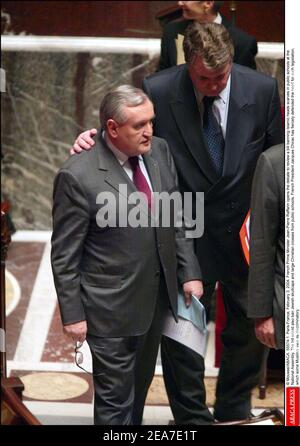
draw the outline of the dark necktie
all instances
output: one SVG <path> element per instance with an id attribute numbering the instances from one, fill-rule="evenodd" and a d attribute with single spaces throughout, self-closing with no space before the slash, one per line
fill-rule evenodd
<path id="1" fill-rule="evenodd" d="M 133 173 L 133 181 L 138 191 L 142 192 L 146 194 L 149 208 L 151 209 L 152 205 L 152 192 L 146 179 L 140 167 L 139 162 L 139 158 L 136 156 L 132 157 L 129 157 L 128 160 L 131 166 Z"/>
<path id="2" fill-rule="evenodd" d="M 203 118 L 203 132 L 206 139 L 207 147 L 211 160 L 218 174 L 221 175 L 223 170 L 224 150 L 224 140 L 221 127 L 218 122 L 213 112 L 213 103 L 216 97 L 211 97 L 205 96 L 203 99 L 203 103 L 205 108 Z"/>

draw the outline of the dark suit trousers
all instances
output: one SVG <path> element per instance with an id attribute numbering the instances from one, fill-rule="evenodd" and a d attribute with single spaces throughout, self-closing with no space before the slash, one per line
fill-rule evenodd
<path id="1" fill-rule="evenodd" d="M 216 398 L 214 416 L 218 421 L 226 421 L 244 419 L 250 415 L 251 403 L 251 391 L 258 382 L 265 352 L 265 348 L 257 340 L 255 336 L 253 321 L 246 317 L 247 293 L 247 280 L 232 279 L 231 281 L 221 282 L 224 304 L 227 317 L 227 324 L 222 333 L 223 350 L 216 392 Z M 163 370 L 165 383 L 171 407 L 176 424 L 207 424 L 213 420 L 206 406 L 204 380 L 204 359 L 191 350 L 166 337 L 162 338 L 161 347 Z M 204 300 L 211 296 L 216 284 L 205 284 Z"/>
<path id="2" fill-rule="evenodd" d="M 145 334 L 139 336 L 110 338 L 104 338 L 88 335 L 87 340 L 93 357 L 93 370 L 94 374 L 103 373 L 103 375 L 94 378 L 95 399 L 94 404 L 94 424 L 99 425 L 128 425 L 141 423 L 146 396 L 154 374 L 156 361 L 161 334 L 163 319 L 168 307 L 164 280 L 161 280 L 154 314 L 150 328 Z"/>

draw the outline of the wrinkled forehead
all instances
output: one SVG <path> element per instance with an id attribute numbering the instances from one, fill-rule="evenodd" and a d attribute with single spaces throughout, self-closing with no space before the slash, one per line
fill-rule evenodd
<path id="1" fill-rule="evenodd" d="M 154 116 L 154 108 L 152 102 L 148 99 L 146 99 L 142 104 L 135 106 L 123 106 L 122 110 L 127 119 L 127 122 L 136 122 L 140 120 L 152 120 Z"/>

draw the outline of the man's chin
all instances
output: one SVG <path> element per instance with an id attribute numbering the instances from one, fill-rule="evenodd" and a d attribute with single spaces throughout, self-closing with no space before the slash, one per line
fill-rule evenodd
<path id="1" fill-rule="evenodd" d="M 140 146 L 143 151 L 147 151 L 150 150 L 151 146 L 151 141 L 147 141 L 149 142 L 142 143 L 141 146 Z"/>
<path id="2" fill-rule="evenodd" d="M 218 96 L 220 92 L 205 92 L 207 93 L 203 95 L 209 97 L 214 97 Z"/>

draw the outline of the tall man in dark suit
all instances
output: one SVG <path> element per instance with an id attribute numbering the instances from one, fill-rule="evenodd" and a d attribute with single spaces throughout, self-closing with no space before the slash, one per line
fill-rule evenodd
<path id="1" fill-rule="evenodd" d="M 282 144 L 270 148 L 261 154 L 257 164 L 253 181 L 251 201 L 250 246 L 250 258 L 248 292 L 248 317 L 255 319 L 255 330 L 258 340 L 269 348 L 284 349 L 285 318 L 284 313 L 284 272 L 285 258 L 284 254 L 285 244 L 285 213 L 284 166 L 284 145 Z"/>
<path id="2" fill-rule="evenodd" d="M 251 184 L 257 160 L 261 152 L 273 145 L 283 142 L 283 135 L 279 96 L 276 80 L 248 68 L 233 64 L 233 45 L 225 26 L 212 23 L 201 25 L 194 21 L 186 32 L 184 47 L 187 64 L 164 70 L 145 79 L 144 88 L 153 101 L 155 109 L 154 133 L 167 140 L 176 164 L 181 192 L 190 191 L 194 193 L 201 191 L 205 193 L 204 235 L 195 241 L 195 247 L 205 283 L 203 299 L 209 299 L 218 280 L 221 285 L 227 319 L 227 324 L 222 334 L 223 350 L 216 394 L 215 417 L 219 420 L 245 419 L 250 415 L 251 403 L 251 391 L 258 381 L 264 349 L 255 337 L 253 321 L 247 318 L 247 288 L 248 268 L 244 260 L 239 238 L 239 232 L 250 206 Z M 202 357 L 173 340 L 163 337 L 161 347 L 164 378 L 172 411 L 177 424 L 200 424 L 208 422 L 210 416 L 205 403 L 204 374 L 204 362 Z M 90 147 L 92 130 L 80 135 L 75 142 L 73 150 Z"/>
<path id="3" fill-rule="evenodd" d="M 178 4 L 182 9 L 182 13 L 184 20 L 168 23 L 164 29 L 161 42 L 161 51 L 159 63 L 159 69 L 162 70 L 184 62 L 181 59 L 182 50 L 181 43 L 187 27 L 193 21 L 200 23 L 208 23 L 212 22 L 222 24 L 226 27 L 233 41 L 234 47 L 234 62 L 255 69 L 256 67 L 255 57 L 257 53 L 257 43 L 256 39 L 232 24 L 223 16 L 219 12 L 221 6 L 223 1 L 179 1 Z M 178 46 L 179 51 L 176 50 Z"/>
<path id="4" fill-rule="evenodd" d="M 260 153 L 269 147 L 283 141 L 283 136 L 279 97 L 276 80 L 248 68 L 233 64 L 233 46 L 228 33 L 222 25 L 212 23 L 201 25 L 194 22 L 188 28 L 184 42 L 184 50 L 187 64 L 172 68 L 151 76 L 144 81 L 144 88 L 154 103 L 156 115 L 154 132 L 168 141 L 177 166 L 181 191 L 205 191 L 205 229 L 203 237 L 196 240 L 195 246 L 205 283 L 205 295 L 209 297 L 218 279 L 221 285 L 227 319 L 227 324 L 222 334 L 223 351 L 216 393 L 215 418 L 222 421 L 245 418 L 250 415 L 252 387 L 257 383 L 264 351 L 255 336 L 252 320 L 247 318 L 247 267 L 244 261 L 239 239 L 239 231 L 250 206 L 251 183 L 256 163 Z M 193 352 L 188 353 L 173 341 L 164 338 L 162 342 L 162 352 L 166 385 L 175 417 L 180 422 L 197 422 L 201 414 L 201 404 L 192 388 L 201 388 L 201 378 L 190 370 L 203 367 Z M 188 375 L 186 388 L 177 386 L 179 376 Z M 184 357 L 184 365 L 176 368 L 174 362 L 179 365 Z M 220 131 L 224 142 L 220 140 Z"/>
<path id="5" fill-rule="evenodd" d="M 153 211 L 153 192 L 174 192 L 177 188 L 176 170 L 166 142 L 152 135 L 153 105 L 143 91 L 130 86 L 121 86 L 105 96 L 101 105 L 100 116 L 102 130 L 96 140 L 95 150 L 83 153 L 66 161 L 55 179 L 53 215 L 52 266 L 64 330 L 75 342 L 87 340 L 91 350 L 93 361 L 95 396 L 95 424 L 136 424 L 141 420 L 147 391 L 153 376 L 164 316 L 169 307 L 177 319 L 177 280 L 182 284 L 187 303 L 193 294 L 200 297 L 203 293 L 199 264 L 194 254 L 192 239 L 185 238 L 185 232 L 171 220 L 168 227 L 150 225 L 150 219 L 140 226 L 126 224 L 133 207 L 132 193 L 144 192 L 144 205 L 139 212 Z M 108 199 L 111 207 L 101 213 L 102 206 Z M 109 213 L 111 221 L 106 222 L 105 212 Z M 156 216 L 161 217 L 161 211 L 156 207 Z"/>

